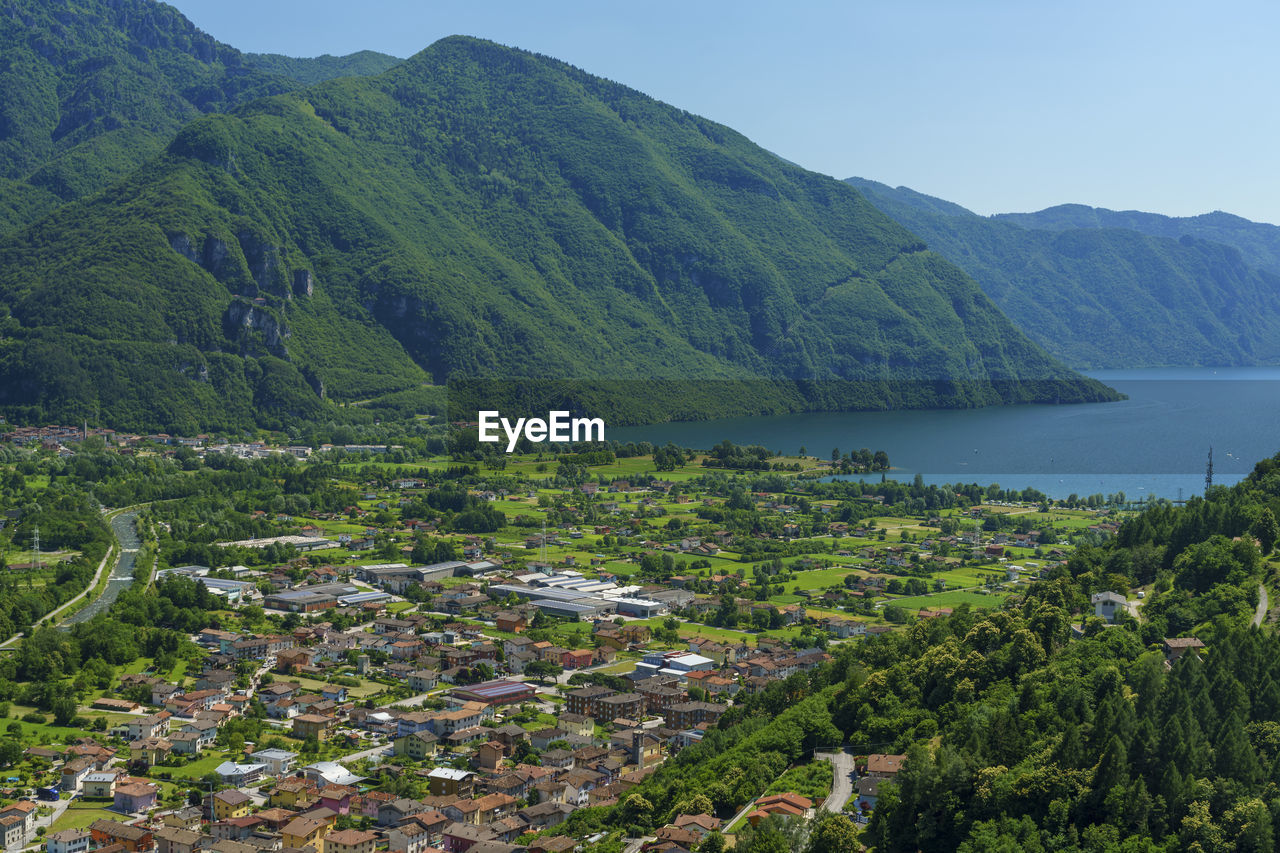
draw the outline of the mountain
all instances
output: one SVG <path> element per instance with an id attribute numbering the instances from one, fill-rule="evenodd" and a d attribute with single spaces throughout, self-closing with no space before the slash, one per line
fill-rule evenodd
<path id="1" fill-rule="evenodd" d="M 378 52 L 365 50 L 343 56 L 324 55 L 312 58 L 297 58 L 274 54 L 263 54 L 247 53 L 242 55 L 245 66 L 271 74 L 289 78 L 305 84 L 312 84 L 342 76 L 370 76 L 379 74 L 401 63 L 403 59 Z"/>
<path id="2" fill-rule="evenodd" d="M 1076 204 L 1067 204 L 1048 208 L 1034 213 L 1012 213 L 998 214 L 992 217 L 1031 229 L 1052 230 L 1083 229 L 1126 229 L 1153 236 L 1175 239 L 1191 237 L 1237 248 L 1249 265 L 1280 273 L 1280 226 L 1256 222 L 1224 212 L 1218 211 L 1191 217 L 1172 217 L 1134 210 L 1116 211 Z"/>
<path id="3" fill-rule="evenodd" d="M 476 378 L 503 380 L 516 392 L 526 379 L 664 380 L 663 397 L 638 413 L 622 404 L 632 385 L 588 391 L 604 411 L 652 419 L 782 409 L 946 405 L 1115 399 L 1115 393 L 1064 368 L 1018 332 L 971 280 L 840 182 L 786 165 L 733 131 L 552 59 L 469 38 L 450 37 L 376 77 L 334 79 L 198 118 L 182 128 L 162 152 L 104 192 L 63 205 L 0 245 L 0 381 L 0 406 L 17 418 L 78 421 L 85 416 L 126 428 L 188 432 L 352 416 L 370 401 L 412 399 L 425 384 Z M 706 380 L 764 380 L 787 388 L 777 400 L 734 397 Z"/>
<path id="4" fill-rule="evenodd" d="M 1241 245 L 1251 243 L 1247 235 L 1265 235 L 1270 226 L 1234 229 L 1234 243 L 1215 242 L 1191 232 L 1190 221 L 1145 214 L 1118 214 L 1116 220 L 1084 213 L 1092 208 L 1052 208 L 1042 214 L 1051 227 L 1038 228 L 1022 225 L 1040 220 L 1041 214 L 986 218 L 951 203 L 905 188 L 894 188 L 859 177 L 847 180 L 884 213 L 923 238 L 928 246 L 965 270 L 1019 327 L 1049 352 L 1076 368 L 1255 365 L 1280 363 L 1280 273 L 1269 266 L 1251 266 Z M 1264 256 L 1265 239 L 1252 240 L 1251 257 Z M 1208 222 L 1226 216 L 1209 214 L 1195 230 L 1210 234 Z M 1152 231 L 1168 227 L 1167 236 L 1119 225 L 1122 220 Z"/>
<path id="5" fill-rule="evenodd" d="M 169 5 L 141 0 L 0 0 L 0 147 L 0 233 L 36 220 L 62 202 L 101 190 L 161 152 L 181 126 L 202 115 L 223 110 L 261 96 L 285 92 L 330 75 L 382 71 L 399 60 L 370 52 L 305 60 L 243 54 L 205 34 Z"/>

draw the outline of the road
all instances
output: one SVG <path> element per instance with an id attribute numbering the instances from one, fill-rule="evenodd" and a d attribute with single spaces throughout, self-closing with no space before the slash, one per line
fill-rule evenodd
<path id="1" fill-rule="evenodd" d="M 109 563 L 114 568 L 124 554 L 117 542 L 104 556 L 86 589 L 76 596 L 38 619 L 35 624 L 35 628 L 53 618 L 74 605 L 96 589 L 104 571 L 106 571 Z M 21 639 L 24 635 L 20 632 L 0 644 L 0 648 L 5 648 Z M 113 554 L 117 559 L 112 562 Z"/>
<path id="2" fill-rule="evenodd" d="M 1126 601 L 1125 607 L 1128 613 L 1137 621 L 1141 621 L 1140 609 L 1145 602 L 1145 599 L 1134 599 Z"/>
<path id="3" fill-rule="evenodd" d="M 55 802 L 37 801 L 36 805 L 41 808 L 47 807 L 52 809 L 52 813 L 47 816 L 38 816 L 35 826 L 37 830 L 41 828 L 48 830 L 76 800 L 63 798 Z M 33 832 L 29 837 L 24 838 L 23 845 L 15 849 L 21 851 L 38 851 L 46 849 L 44 840 Z"/>
<path id="4" fill-rule="evenodd" d="M 1260 627 L 1265 616 L 1269 608 L 1269 600 L 1268 593 L 1264 585 L 1259 584 L 1259 602 L 1252 621 L 1253 627 Z"/>
<path id="5" fill-rule="evenodd" d="M 393 749 L 393 745 L 389 743 L 384 743 L 369 749 L 343 756 L 337 759 L 338 763 L 353 762 L 377 756 L 386 757 L 392 755 Z"/>
<path id="6" fill-rule="evenodd" d="M 828 812 L 837 814 L 841 812 L 853 794 L 853 774 L 855 770 L 854 757 L 842 751 L 837 753 L 815 753 L 815 758 L 830 761 L 833 765 L 833 786 L 830 796 L 825 800 L 822 809 Z"/>

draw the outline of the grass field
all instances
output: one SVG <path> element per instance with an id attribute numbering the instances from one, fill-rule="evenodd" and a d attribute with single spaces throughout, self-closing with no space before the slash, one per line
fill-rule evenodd
<path id="1" fill-rule="evenodd" d="M 173 768 L 157 768 L 170 771 L 174 779 L 198 779 L 208 773 L 213 772 L 216 767 L 233 756 L 216 748 L 204 751 L 199 759 L 181 767 Z"/>
<path id="2" fill-rule="evenodd" d="M 963 588 L 983 585 L 988 575 L 997 574 L 1003 578 L 1005 572 L 1001 565 L 985 565 L 983 566 L 968 566 L 937 573 L 933 577 L 945 580 L 949 588 Z"/>
<path id="3" fill-rule="evenodd" d="M 908 597 L 889 600 L 884 603 L 900 606 L 912 611 L 923 608 L 955 607 L 961 604 L 967 604 L 979 608 L 998 608 L 1009 595 L 1004 593 L 980 594 L 976 592 L 954 591 L 932 595 Z"/>
<path id="4" fill-rule="evenodd" d="M 73 803 L 50 828 L 50 833 L 68 829 L 85 829 L 97 820 L 104 819 L 116 821 L 121 821 L 125 816 L 119 813 L 105 809 L 96 804 Z"/>
<path id="5" fill-rule="evenodd" d="M 598 671 L 610 675 L 624 675 L 635 670 L 636 663 L 633 659 L 629 661 L 620 661 L 609 666 L 600 668 Z"/>
<path id="6" fill-rule="evenodd" d="M 360 687 L 347 687 L 348 695 L 355 699 L 363 699 L 386 689 L 385 685 L 372 681 L 362 680 Z M 298 682 L 306 690 L 318 693 L 324 688 L 336 686 L 325 682 L 301 676 L 291 675 L 285 680 Z"/>

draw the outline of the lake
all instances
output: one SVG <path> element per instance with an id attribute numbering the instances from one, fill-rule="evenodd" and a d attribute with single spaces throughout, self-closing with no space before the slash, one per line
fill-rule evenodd
<path id="1" fill-rule="evenodd" d="M 1062 406 L 1042 405 L 969 409 L 805 414 L 741 418 L 608 429 L 608 439 L 708 448 L 726 438 L 737 444 L 758 444 L 791 454 L 804 447 L 809 454 L 829 459 L 832 448 L 885 450 L 895 468 L 888 476 L 909 481 L 918 472 L 930 483 L 973 482 L 1015 488 L 1034 487 L 1055 498 L 1124 492 L 1131 500 L 1151 495 L 1175 499 L 1203 492 L 1207 455 L 1213 447 L 1214 483 L 1230 485 L 1245 477 L 1256 461 L 1280 452 L 1280 367 L 1259 368 L 1171 368 L 1097 371 L 1087 373 L 1129 396 L 1121 402 Z"/>

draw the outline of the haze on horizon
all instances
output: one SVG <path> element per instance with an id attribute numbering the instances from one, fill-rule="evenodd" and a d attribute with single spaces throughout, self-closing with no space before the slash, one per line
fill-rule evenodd
<path id="1" fill-rule="evenodd" d="M 741 131 L 758 144 L 805 167 L 840 178 L 855 175 L 940 196 L 983 214 L 1030 211 L 1065 202 L 1187 216 L 1219 209 L 1260 221 L 1280 223 L 1280 180 L 1274 140 L 1280 136 L 1280 117 L 1269 83 L 1280 76 L 1280 55 L 1270 41 L 1280 22 L 1280 6 L 1254 2 L 1206 5 L 1180 2 L 1029 4 L 1007 0 L 962 4 L 931 0 L 885 3 L 804 2 L 781 7 L 756 0 L 620 5 L 573 0 L 544 5 L 501 0 L 481 4 L 411 0 L 368 0 L 358 5 L 333 0 L 171 0 L 196 25 L 240 50 L 306 56 L 371 49 L 406 58 L 447 34 L 467 34 L 550 55 Z"/>

